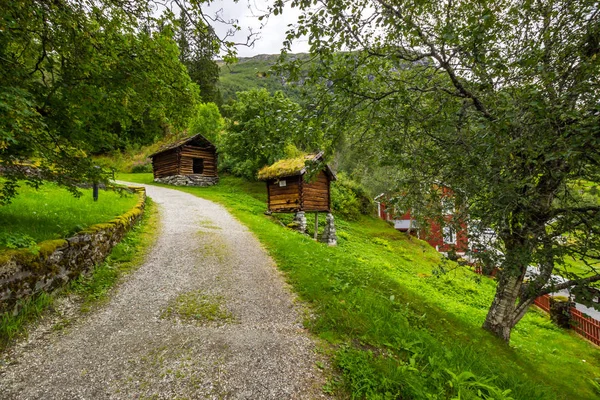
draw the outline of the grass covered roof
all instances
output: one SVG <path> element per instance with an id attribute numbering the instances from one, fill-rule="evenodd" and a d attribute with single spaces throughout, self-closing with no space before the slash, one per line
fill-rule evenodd
<path id="1" fill-rule="evenodd" d="M 321 152 L 317 154 L 305 154 L 297 157 L 280 160 L 269 166 L 262 168 L 258 173 L 258 180 L 265 180 L 300 175 L 304 174 L 306 171 L 306 166 L 307 162 L 318 162 L 322 160 L 323 153 Z M 335 180 L 335 176 L 327 164 L 325 167 L 328 174 Z"/>

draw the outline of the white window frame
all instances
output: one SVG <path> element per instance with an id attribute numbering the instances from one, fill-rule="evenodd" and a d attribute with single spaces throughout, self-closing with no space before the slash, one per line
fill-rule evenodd
<path id="1" fill-rule="evenodd" d="M 456 244 L 457 238 L 457 233 L 453 227 L 449 226 L 444 226 L 442 231 L 443 235 L 443 242 L 446 244 Z"/>

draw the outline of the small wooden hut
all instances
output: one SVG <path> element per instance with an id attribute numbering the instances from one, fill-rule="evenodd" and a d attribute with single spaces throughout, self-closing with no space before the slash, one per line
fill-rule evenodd
<path id="1" fill-rule="evenodd" d="M 330 182 L 336 180 L 335 175 L 329 166 L 325 164 L 317 174 L 309 182 L 305 182 L 304 177 L 307 172 L 306 162 L 321 163 L 322 153 L 281 160 L 260 170 L 258 174 L 259 180 L 266 181 L 268 196 L 268 211 L 273 212 L 289 213 L 294 212 L 331 212 Z"/>
<path id="2" fill-rule="evenodd" d="M 321 153 L 297 157 L 297 158 L 281 160 L 260 170 L 257 177 L 261 180 L 266 181 L 268 196 L 268 213 L 295 213 L 294 221 L 295 229 L 305 234 L 307 225 L 305 212 L 315 212 L 315 223 L 314 236 L 316 241 L 318 228 L 318 212 L 327 212 L 325 228 L 320 240 L 331 246 L 336 245 L 337 241 L 334 218 L 331 212 L 331 203 L 330 186 L 331 182 L 336 180 L 336 176 L 328 165 L 322 163 L 322 151 Z M 308 171 L 306 165 L 313 163 L 317 164 L 317 173 L 306 182 L 305 177 Z"/>
<path id="3" fill-rule="evenodd" d="M 180 186 L 209 186 L 218 183 L 216 147 L 199 133 L 191 137 L 180 140 L 161 149 L 157 152 L 151 155 L 154 175 L 154 181 L 164 183 Z"/>

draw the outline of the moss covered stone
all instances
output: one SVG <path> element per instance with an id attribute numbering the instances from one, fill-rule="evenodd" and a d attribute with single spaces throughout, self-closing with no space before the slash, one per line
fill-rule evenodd
<path id="1" fill-rule="evenodd" d="M 31 249 L 8 250 L 0 252 L 0 312 L 5 312 L 16 306 L 18 300 L 38 292 L 51 290 L 77 277 L 83 272 L 89 270 L 104 259 L 144 212 L 145 202 L 145 190 L 140 187 L 133 190 L 139 194 L 140 199 L 135 207 L 122 215 L 107 223 L 97 224 L 86 229 L 67 239 L 50 240 L 39 243 L 35 248 Z"/>

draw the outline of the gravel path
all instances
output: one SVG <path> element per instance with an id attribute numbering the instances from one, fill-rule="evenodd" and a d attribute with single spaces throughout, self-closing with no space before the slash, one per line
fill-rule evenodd
<path id="1" fill-rule="evenodd" d="M 252 234 L 219 205 L 176 190 L 147 186 L 147 194 L 160 205 L 162 226 L 156 244 L 141 267 L 116 289 L 109 304 L 76 322 L 65 331 L 48 333 L 41 341 L 32 339 L 14 349 L 12 361 L 0 368 L 0 399 L 109 399 L 157 398 L 164 399 L 186 398 L 199 399 L 295 399 L 320 398 L 323 376 L 316 367 L 315 345 L 301 325 L 301 311 L 271 259 Z M 191 320 L 184 318 L 190 295 L 209 308 L 200 314 L 215 320 Z M 174 307 L 177 298 L 182 299 L 182 308 Z"/>

